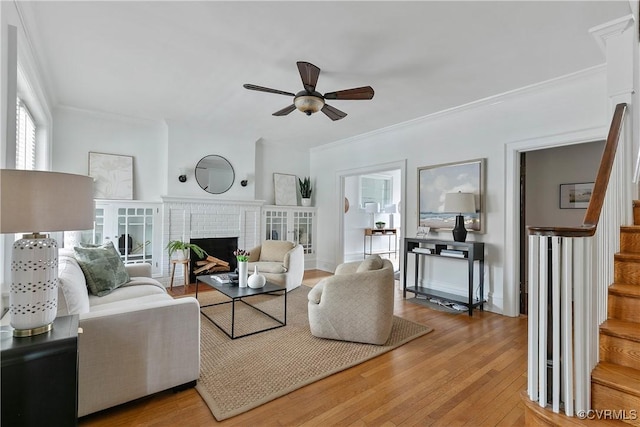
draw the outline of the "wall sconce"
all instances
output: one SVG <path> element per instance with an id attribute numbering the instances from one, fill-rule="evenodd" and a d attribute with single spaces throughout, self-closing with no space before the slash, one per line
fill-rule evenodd
<path id="1" fill-rule="evenodd" d="M 178 178 L 179 182 L 184 183 L 187 181 L 186 168 L 180 168 L 179 170 L 179 174 Z"/>

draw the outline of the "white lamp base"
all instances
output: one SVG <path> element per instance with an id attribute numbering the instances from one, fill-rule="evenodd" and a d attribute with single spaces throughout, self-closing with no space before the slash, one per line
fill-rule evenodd
<path id="1" fill-rule="evenodd" d="M 51 328 L 57 313 L 58 249 L 56 240 L 49 238 L 38 238 L 41 235 L 28 235 L 35 238 L 24 238 L 14 242 L 11 267 L 12 273 L 12 281 L 10 289 L 10 324 L 14 329 L 13 335 L 17 337 L 23 337 L 36 335 L 48 332 Z"/>

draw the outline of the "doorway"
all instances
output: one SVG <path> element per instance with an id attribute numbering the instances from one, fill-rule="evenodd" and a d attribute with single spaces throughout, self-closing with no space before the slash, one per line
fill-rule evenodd
<path id="1" fill-rule="evenodd" d="M 605 144 L 604 140 L 520 152 L 520 212 L 519 231 L 520 237 L 519 252 L 520 314 L 527 314 L 528 308 L 528 241 L 527 226 L 579 226 L 583 221 L 586 209 L 571 209 L 563 208 L 560 203 L 560 185 L 565 184 L 590 183 L 595 180 Z"/>
<path id="2" fill-rule="evenodd" d="M 341 186 L 340 221 L 340 242 L 336 264 L 362 260 L 371 253 L 378 253 L 381 257 L 389 259 L 394 265 L 396 272 L 399 268 L 403 232 L 404 214 L 405 161 L 341 172 L 339 181 Z M 373 236 L 366 230 L 374 230 Z"/>

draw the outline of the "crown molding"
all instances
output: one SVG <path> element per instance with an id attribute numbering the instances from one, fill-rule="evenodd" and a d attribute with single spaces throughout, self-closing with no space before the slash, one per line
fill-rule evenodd
<path id="1" fill-rule="evenodd" d="M 629 28 L 632 27 L 635 21 L 633 14 L 631 14 L 618 18 L 597 26 L 591 28 L 589 32 L 594 38 L 596 42 L 602 51 L 606 53 L 606 42 L 608 38 L 620 35 Z"/>
<path id="2" fill-rule="evenodd" d="M 476 109 L 498 104 L 511 99 L 528 94 L 555 87 L 564 85 L 572 81 L 578 80 L 595 75 L 606 73 L 606 64 L 601 64 L 589 68 L 555 78 L 536 83 L 474 101 L 427 115 L 362 134 L 339 140 L 310 149 L 311 153 L 320 152 L 371 138 L 377 135 L 381 135 L 401 129 L 425 123 L 434 120 L 438 120 L 444 117 L 461 113 L 468 110 Z"/>

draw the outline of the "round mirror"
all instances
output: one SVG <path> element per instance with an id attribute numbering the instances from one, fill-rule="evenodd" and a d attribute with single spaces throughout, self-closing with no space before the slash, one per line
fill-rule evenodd
<path id="1" fill-rule="evenodd" d="M 196 165 L 195 174 L 196 180 L 201 188 L 211 194 L 219 194 L 224 193 L 230 189 L 235 179 L 235 174 L 232 166 L 228 160 L 223 157 L 216 155 L 210 155 L 202 158 Z"/>

